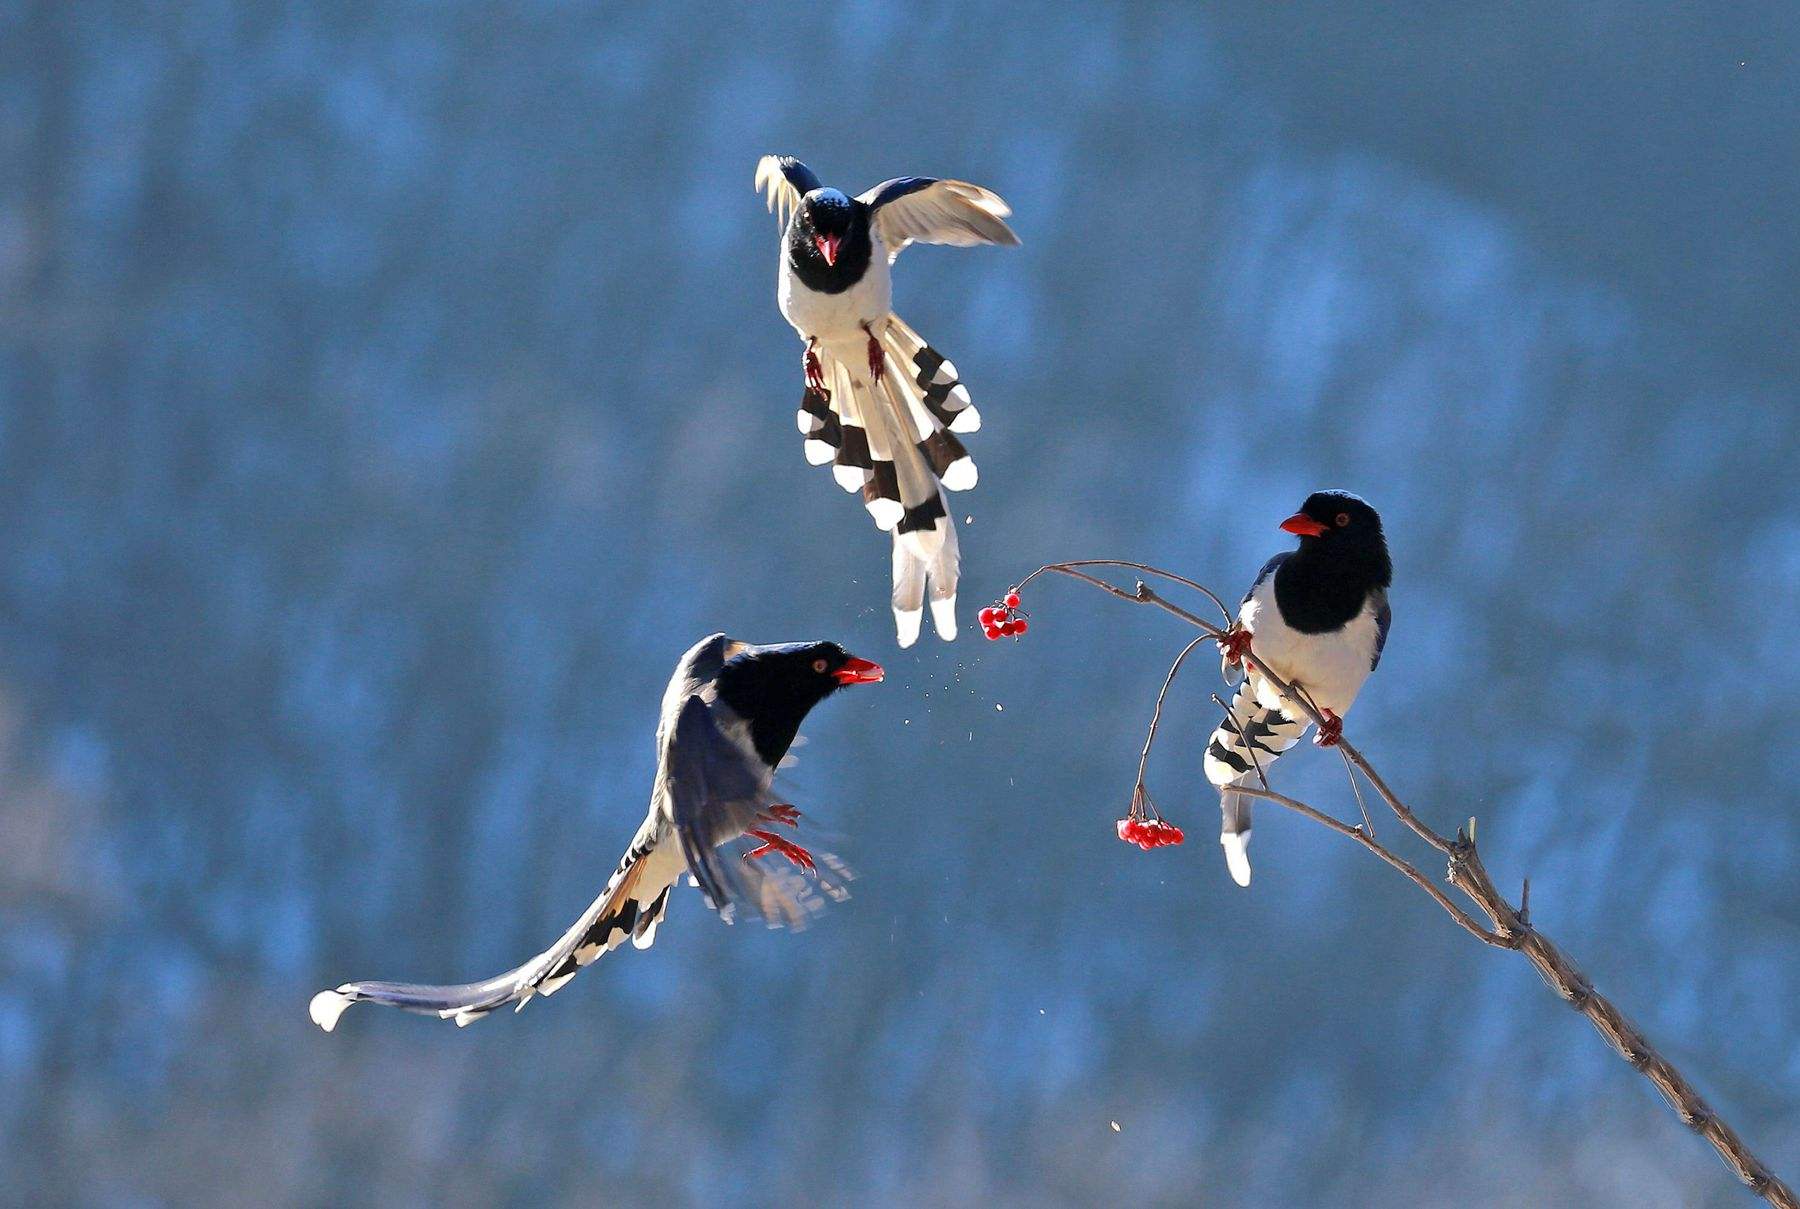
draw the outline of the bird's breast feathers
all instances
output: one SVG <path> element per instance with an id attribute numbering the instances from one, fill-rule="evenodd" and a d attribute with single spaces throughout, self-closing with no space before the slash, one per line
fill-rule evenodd
<path id="1" fill-rule="evenodd" d="M 830 294 L 811 289 L 799 279 L 787 257 L 782 255 L 778 299 L 783 316 L 806 338 L 816 338 L 826 342 L 844 342 L 860 349 L 866 338 L 862 325 L 884 318 L 891 310 L 891 277 L 885 250 L 877 239 L 868 268 L 856 283 L 840 293 Z"/>
<path id="2" fill-rule="evenodd" d="M 1299 632 L 1286 624 L 1275 601 L 1273 574 L 1260 582 L 1240 610 L 1240 620 L 1253 634 L 1252 648 L 1281 678 L 1304 686 L 1317 705 L 1341 716 L 1347 711 L 1369 674 L 1378 638 L 1376 607 L 1372 600 L 1340 630 L 1314 634 Z M 1278 693 L 1259 685 L 1258 699 L 1267 708 L 1283 708 Z"/>

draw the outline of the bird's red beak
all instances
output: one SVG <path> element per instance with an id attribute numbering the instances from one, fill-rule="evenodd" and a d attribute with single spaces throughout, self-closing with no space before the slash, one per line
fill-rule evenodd
<path id="1" fill-rule="evenodd" d="M 815 235 L 814 240 L 819 251 L 825 260 L 828 266 L 834 266 L 836 261 L 840 244 L 840 237 L 832 235 Z"/>
<path id="2" fill-rule="evenodd" d="M 1286 532 L 1300 536 L 1319 536 L 1327 531 L 1327 526 L 1302 512 L 1294 515 L 1283 521 L 1279 527 Z"/>
<path id="3" fill-rule="evenodd" d="M 877 663 L 856 657 L 852 657 L 833 673 L 840 685 L 879 683 L 884 679 L 884 669 Z"/>

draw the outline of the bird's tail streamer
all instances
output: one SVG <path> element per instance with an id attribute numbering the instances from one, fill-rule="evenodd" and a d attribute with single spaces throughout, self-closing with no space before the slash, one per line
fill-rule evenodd
<path id="1" fill-rule="evenodd" d="M 460 1028 L 509 1003 L 520 1009 L 535 996 L 555 993 L 581 969 L 629 939 L 638 948 L 648 948 L 665 913 L 672 881 L 653 884 L 643 874 L 643 854 L 635 845 L 600 896 L 552 947 L 512 970 L 483 981 L 449 985 L 372 981 L 347 983 L 315 994 L 308 1009 L 312 1020 L 327 1032 L 333 1031 L 341 1014 L 355 1003 L 370 1002 L 453 1020 Z"/>
<path id="2" fill-rule="evenodd" d="M 1232 878 L 1241 886 L 1248 886 L 1252 875 L 1247 850 L 1251 834 L 1251 798 L 1232 791 L 1233 786 L 1255 785 L 1278 757 L 1301 739 L 1310 723 L 1306 719 L 1294 720 L 1281 711 L 1261 706 L 1248 676 L 1238 686 L 1227 713 L 1207 744 L 1203 764 L 1208 781 L 1221 789 L 1221 842 Z"/>
<path id="3" fill-rule="evenodd" d="M 907 648 L 918 638 L 927 597 L 937 633 L 947 641 L 956 636 L 955 605 L 960 555 L 946 491 L 964 491 L 976 485 L 978 471 L 958 436 L 978 431 L 981 419 L 953 365 L 896 316 L 890 315 L 876 329 L 885 364 L 879 376 L 871 371 L 864 356 L 847 362 L 822 346 L 818 350 L 826 391 L 806 390 L 797 417 L 809 463 L 831 465 L 836 482 L 847 491 L 860 493 L 878 528 L 894 535 L 892 606 L 900 645 Z"/>

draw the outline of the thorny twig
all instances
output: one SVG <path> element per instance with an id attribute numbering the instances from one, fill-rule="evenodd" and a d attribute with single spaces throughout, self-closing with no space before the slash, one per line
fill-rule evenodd
<path id="1" fill-rule="evenodd" d="M 1375 840 L 1364 806 L 1365 826 L 1353 826 L 1298 800 L 1262 787 L 1234 786 L 1232 791 L 1274 802 L 1359 843 L 1428 893 L 1463 929 L 1490 946 L 1520 951 L 1557 994 L 1588 1019 L 1615 1051 L 1651 1082 L 1682 1121 L 1709 1142 L 1742 1183 L 1778 1209 L 1800 1209 L 1800 1198 L 1756 1156 L 1675 1067 L 1661 1055 L 1611 1001 L 1598 993 L 1581 969 L 1529 922 L 1529 881 L 1525 881 L 1519 908 L 1514 908 L 1497 889 L 1476 852 L 1474 819 L 1451 840 L 1420 821 L 1347 738 L 1337 748 L 1352 770 L 1361 773 L 1398 818 L 1423 841 L 1448 859 L 1448 881 L 1486 916 L 1492 927 L 1484 928 L 1412 864 Z M 1139 787 L 1160 719 L 1163 700 L 1187 655 L 1198 643 L 1224 636 L 1224 629 L 1165 599 L 1141 579 L 1130 592 L 1078 568 L 1116 567 L 1153 575 L 1200 592 L 1219 608 L 1228 627 L 1233 618 L 1217 595 L 1192 580 L 1143 564 L 1119 560 L 1082 560 L 1044 565 L 1025 578 L 1019 587 L 1050 571 L 1075 578 L 1132 603 L 1153 605 L 1186 621 L 1204 632 L 1180 653 L 1162 687 L 1139 769 Z M 1253 648 L 1246 656 L 1266 683 L 1318 726 L 1324 721 L 1312 702 L 1259 658 Z"/>

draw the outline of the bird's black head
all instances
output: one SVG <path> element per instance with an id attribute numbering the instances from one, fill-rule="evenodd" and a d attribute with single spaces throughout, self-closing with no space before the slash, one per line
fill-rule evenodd
<path id="1" fill-rule="evenodd" d="M 1379 515 L 1374 508 L 1357 495 L 1345 491 L 1325 490 L 1310 495 L 1299 511 L 1281 523 L 1281 529 L 1300 537 L 1299 555 L 1368 576 L 1370 588 L 1386 588 L 1391 580 L 1391 564 Z"/>
<path id="2" fill-rule="evenodd" d="M 770 765 L 776 764 L 786 752 L 806 715 L 819 703 L 845 686 L 880 682 L 885 674 L 878 664 L 853 656 L 834 642 L 811 642 L 745 647 L 726 662 L 717 679 L 718 699 L 751 724 L 751 737 L 759 755 Z"/>
<path id="3" fill-rule="evenodd" d="M 860 280 L 869 263 L 872 245 L 865 206 L 834 188 L 822 187 L 805 194 L 794 214 L 787 247 L 799 277 L 812 289 L 837 294 Z"/>

